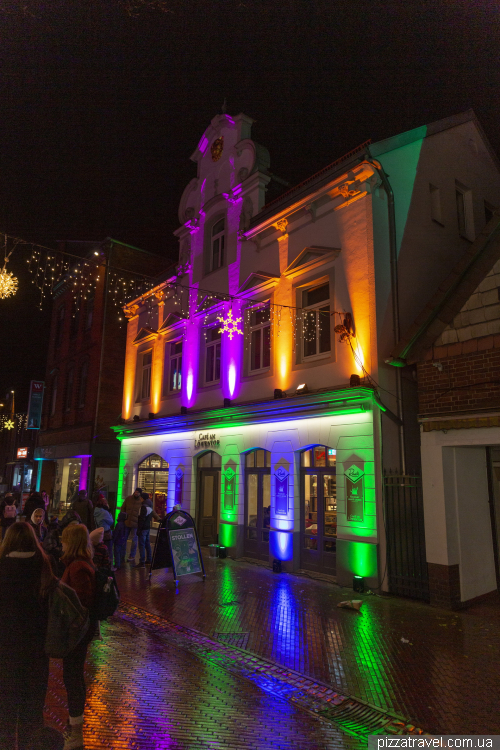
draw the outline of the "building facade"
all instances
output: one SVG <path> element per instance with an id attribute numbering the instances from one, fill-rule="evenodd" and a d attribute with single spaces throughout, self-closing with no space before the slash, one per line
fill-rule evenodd
<path id="1" fill-rule="evenodd" d="M 151 273 L 157 274 L 167 264 L 163 259 L 112 239 L 101 242 L 65 242 L 63 250 L 75 256 L 75 262 L 87 278 L 83 285 L 76 273 L 70 274 L 55 287 L 45 387 L 43 417 L 35 458 L 40 464 L 37 479 L 37 489 L 49 493 L 55 508 L 63 510 L 76 490 L 85 489 L 90 493 L 98 489 L 106 495 L 113 505 L 116 501 L 119 449 L 110 426 L 118 420 L 121 409 L 122 379 L 126 333 L 125 327 L 120 320 L 121 310 L 113 304 L 113 294 L 116 287 L 118 269 L 128 282 L 129 275 L 141 272 L 147 262 Z M 83 267 L 80 257 L 89 264 Z"/>
<path id="2" fill-rule="evenodd" d="M 460 257 L 462 249 L 457 233 L 435 233 L 431 179 L 463 184 L 477 175 L 481 159 L 483 174 L 477 187 L 491 203 L 500 195 L 499 171 L 471 112 L 371 145 L 365 144 L 266 205 L 265 194 L 272 177 L 268 151 L 251 139 L 251 118 L 215 116 L 191 158 L 197 165 L 197 175 L 186 187 L 179 206 L 179 263 L 174 274 L 125 308 L 128 323 L 122 415 L 123 423 L 114 428 L 121 443 L 118 497 L 124 498 L 138 482 L 170 510 L 177 501 L 196 518 L 201 543 L 222 543 L 234 555 L 281 561 L 287 569 L 303 568 L 334 575 L 340 583 L 351 585 L 353 575 L 361 575 L 370 587 L 388 587 L 384 575 L 386 552 L 383 506 L 383 471 L 390 466 L 402 471 L 409 460 L 418 462 L 419 450 L 415 378 L 396 362 L 393 353 L 403 327 L 413 319 L 447 273 L 450 259 Z"/>

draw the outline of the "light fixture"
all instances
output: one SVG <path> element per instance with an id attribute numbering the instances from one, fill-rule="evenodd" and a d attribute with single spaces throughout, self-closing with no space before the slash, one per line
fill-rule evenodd
<path id="1" fill-rule="evenodd" d="M 280 399 L 286 397 L 286 393 L 281 389 L 277 388 L 275 389 L 274 390 L 274 399 Z"/>
<path id="2" fill-rule="evenodd" d="M 301 383 L 303 384 L 299 384 L 296 390 L 296 393 L 299 394 L 304 394 L 308 392 L 308 387 L 306 383 Z"/>
<path id="3" fill-rule="evenodd" d="M 359 375 L 357 374 L 351 374 L 349 383 L 351 388 L 352 387 L 359 387 L 361 384 L 361 379 Z"/>
<path id="4" fill-rule="evenodd" d="M 99 255 L 98 251 L 94 251 L 94 255 L 98 256 Z"/>
<path id="5" fill-rule="evenodd" d="M 225 397 L 223 403 L 224 407 L 230 407 L 231 405 L 231 399 Z"/>
<path id="6" fill-rule="evenodd" d="M 363 593 L 364 591 L 364 579 L 363 577 L 358 575 L 354 575 L 353 578 L 353 590 L 358 593 Z"/>
<path id="7" fill-rule="evenodd" d="M 181 406 L 180 411 L 181 415 L 186 415 L 187 413 L 187 407 L 185 406 Z"/>

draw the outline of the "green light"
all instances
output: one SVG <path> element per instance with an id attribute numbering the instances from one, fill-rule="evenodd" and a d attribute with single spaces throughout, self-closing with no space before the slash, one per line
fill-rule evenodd
<path id="1" fill-rule="evenodd" d="M 355 576 L 366 578 L 373 578 L 377 576 L 377 545 L 364 542 L 358 542 L 350 541 L 348 549 L 348 562 L 349 568 Z"/>
<path id="2" fill-rule="evenodd" d="M 232 524 L 221 522 L 219 529 L 219 543 L 223 546 L 227 548 L 236 548 L 236 538 L 237 526 Z"/>

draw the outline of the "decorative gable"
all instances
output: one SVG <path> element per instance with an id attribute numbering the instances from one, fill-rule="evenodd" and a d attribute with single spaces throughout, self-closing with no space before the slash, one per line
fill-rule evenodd
<path id="1" fill-rule="evenodd" d="M 136 345 L 156 338 L 158 334 L 158 332 L 154 330 L 147 327 L 142 327 L 139 331 L 132 343 Z"/>
<path id="2" fill-rule="evenodd" d="M 252 272 L 247 278 L 240 287 L 238 291 L 239 294 L 243 294 L 250 291 L 255 292 L 263 291 L 273 287 L 278 283 L 279 277 L 263 272 Z"/>
<path id="3" fill-rule="evenodd" d="M 223 296 L 223 295 L 211 294 L 209 295 L 205 295 L 198 306 L 197 312 L 203 312 L 209 309 L 209 308 L 217 306 L 221 302 L 225 301 L 226 297 Z"/>
<path id="4" fill-rule="evenodd" d="M 328 261 L 335 259 L 341 252 L 340 248 L 334 248 L 315 246 L 305 247 L 284 272 L 287 277 L 293 277 L 302 273 L 307 270 L 310 270 Z"/>
<path id="5" fill-rule="evenodd" d="M 158 330 L 158 333 L 162 333 L 167 329 L 175 325 L 181 321 L 186 319 L 179 313 L 175 312 L 170 312 L 166 317 Z"/>

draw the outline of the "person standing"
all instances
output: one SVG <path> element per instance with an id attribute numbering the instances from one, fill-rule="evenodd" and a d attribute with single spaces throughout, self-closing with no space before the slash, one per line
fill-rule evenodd
<path id="1" fill-rule="evenodd" d="M 15 504 L 14 498 L 11 493 L 7 493 L 0 504 L 0 515 L 1 535 L 0 540 L 5 534 L 7 529 L 15 522 L 17 514 L 17 508 Z"/>
<path id="2" fill-rule="evenodd" d="M 25 516 L 26 521 L 29 523 L 32 517 L 33 512 L 38 509 L 41 509 L 45 511 L 45 505 L 40 493 L 36 492 L 32 492 L 26 501 L 25 506 L 22 512 L 22 515 Z"/>
<path id="3" fill-rule="evenodd" d="M 132 541 L 128 561 L 134 563 L 137 550 L 137 545 L 138 541 L 137 534 L 138 519 L 143 500 L 141 494 L 141 488 L 136 488 L 133 494 L 127 497 L 122 506 L 122 510 L 124 510 L 127 515 L 125 523 L 128 530 L 128 539 L 131 535 Z"/>
<path id="4" fill-rule="evenodd" d="M 102 527 L 104 529 L 103 538 L 103 542 L 107 547 L 110 560 L 112 560 L 113 544 L 112 531 L 114 523 L 113 517 L 109 509 L 108 503 L 104 495 L 100 494 L 98 497 L 94 510 L 94 522 L 96 528 Z"/>
<path id="5" fill-rule="evenodd" d="M 49 672 L 49 660 L 44 651 L 48 619 L 48 593 L 55 581 L 49 560 L 38 544 L 32 527 L 26 522 L 12 524 L 7 530 L 0 551 L 0 748 L 15 748 L 16 727 L 18 735 L 18 750 L 28 750 L 31 735 L 43 727 L 43 712 Z"/>
<path id="6" fill-rule="evenodd" d="M 31 525 L 40 544 L 42 543 L 47 533 L 47 529 L 44 523 L 44 519 L 45 513 L 41 508 L 37 508 L 32 514 L 30 520 L 27 522 Z"/>
<path id="7" fill-rule="evenodd" d="M 118 515 L 116 524 L 113 533 L 114 557 L 114 570 L 120 570 L 126 557 L 126 544 L 128 536 L 128 529 L 125 524 L 126 516 L 125 511 L 121 510 Z"/>
<path id="8" fill-rule="evenodd" d="M 79 516 L 83 524 L 87 527 L 88 531 L 92 531 L 95 527 L 94 520 L 94 509 L 91 501 L 87 498 L 87 494 L 86 490 L 80 490 L 71 503 L 71 509 L 75 511 Z"/>
<path id="9" fill-rule="evenodd" d="M 82 524 L 71 524 L 64 529 L 62 535 L 63 563 L 66 567 L 61 580 L 75 590 L 82 605 L 89 609 L 90 619 L 89 630 L 83 639 L 63 660 L 63 679 L 68 698 L 69 726 L 65 736 L 64 750 L 83 750 L 83 730 L 86 689 L 84 669 L 88 646 L 95 634 L 98 622 L 92 615 L 96 590 L 95 577 L 95 568 L 92 562 L 93 550 L 87 527 Z"/>
<path id="10" fill-rule="evenodd" d="M 103 541 L 104 530 L 102 526 L 93 530 L 89 535 L 93 548 L 93 563 L 96 569 L 100 568 L 109 569 L 111 566 L 109 554 L 107 546 Z"/>
<path id="11" fill-rule="evenodd" d="M 149 496 L 147 492 L 141 493 L 142 501 L 138 519 L 138 542 L 139 546 L 140 560 L 136 567 L 141 568 L 151 563 L 152 555 L 150 540 L 150 535 L 151 523 L 153 518 L 157 521 L 162 520 L 149 505 Z"/>

